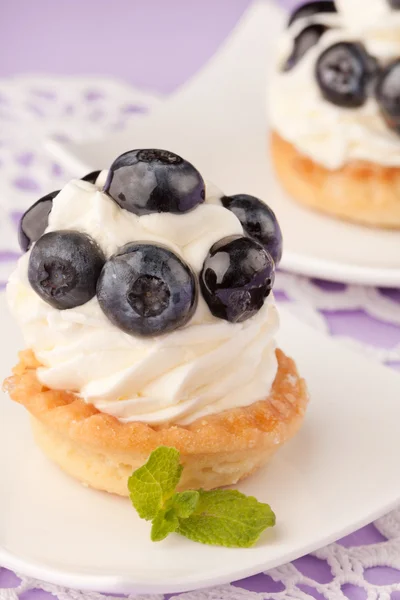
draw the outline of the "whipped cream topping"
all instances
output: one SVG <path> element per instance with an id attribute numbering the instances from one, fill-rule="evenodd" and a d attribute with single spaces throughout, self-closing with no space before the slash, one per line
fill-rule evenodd
<path id="1" fill-rule="evenodd" d="M 343 22 L 346 27 L 356 30 L 363 29 L 367 26 L 374 25 L 378 22 L 382 22 L 387 25 L 391 22 L 395 21 L 399 22 L 400 18 L 400 11 L 392 9 L 389 0 L 335 0 L 335 4 L 343 19 Z"/>
<path id="2" fill-rule="evenodd" d="M 96 297 L 80 307 L 60 311 L 48 305 L 32 290 L 27 277 L 29 251 L 21 259 L 7 286 L 9 305 L 21 328 L 26 342 L 43 366 L 37 371 L 40 382 L 53 389 L 70 390 L 101 411 L 113 415 L 123 422 L 142 421 L 150 424 L 189 423 L 198 418 L 234 407 L 246 406 L 267 396 L 277 373 L 274 338 L 278 325 L 277 313 L 272 296 L 268 298 L 263 307 L 254 317 L 242 323 L 234 324 L 213 317 L 200 293 L 198 306 L 193 317 L 186 326 L 171 333 L 152 338 L 140 338 L 128 335 L 112 325 L 100 308 Z M 207 201 L 191 212 L 181 215 L 155 213 L 139 217 L 121 208 L 97 187 L 81 180 L 73 180 L 55 197 L 47 231 L 73 229 L 87 233 L 95 239 L 108 258 L 127 242 L 148 241 L 166 245 L 191 265 L 198 274 L 211 246 L 225 236 L 244 233 L 237 217 L 220 204 L 222 193 L 214 186 L 207 184 Z M 103 172 L 98 179 L 104 181 Z"/>
<path id="3" fill-rule="evenodd" d="M 278 45 L 277 63 L 270 79 L 269 92 L 269 109 L 272 128 L 285 139 L 291 143 L 303 154 L 327 168 L 334 170 L 353 160 L 362 160 L 386 166 L 400 166 L 400 138 L 387 127 L 380 113 L 379 107 L 373 96 L 360 108 L 345 108 L 336 106 L 323 98 L 314 75 L 315 65 L 322 50 L 339 41 L 362 42 L 369 53 L 383 65 L 393 59 L 400 57 L 400 11 L 391 11 L 386 0 L 342 0 L 337 3 L 340 12 L 336 14 L 322 14 L 298 20 L 282 35 Z M 305 26 L 312 23 L 323 23 L 333 28 L 325 32 L 316 45 L 311 48 L 290 71 L 284 72 L 282 68 L 293 47 L 293 40 Z"/>

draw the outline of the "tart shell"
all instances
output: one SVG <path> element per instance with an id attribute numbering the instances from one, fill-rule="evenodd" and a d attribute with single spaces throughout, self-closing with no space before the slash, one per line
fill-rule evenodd
<path id="1" fill-rule="evenodd" d="M 352 222 L 373 227 L 392 229 L 400 229 L 400 168 L 384 166 L 364 161 L 353 161 L 336 170 L 330 170 L 318 164 L 298 151 L 292 144 L 285 140 L 277 133 L 273 131 L 270 142 L 272 160 L 278 177 L 283 187 L 294 199 L 315 210 Z"/>
<path id="2" fill-rule="evenodd" d="M 294 361 L 286 356 L 281 350 L 277 350 L 278 370 L 271 392 L 266 399 L 241 408 L 231 409 L 218 414 L 196 420 L 188 425 L 151 426 L 140 422 L 122 423 L 114 417 L 103 413 L 70 392 L 51 390 L 40 383 L 35 372 L 40 365 L 31 350 L 20 352 L 20 361 L 13 370 L 13 375 L 5 381 L 4 386 L 12 399 L 25 406 L 31 416 L 35 440 L 47 456 L 69 474 L 88 486 L 123 496 L 128 496 L 127 481 L 132 472 L 146 461 L 150 453 L 160 445 L 172 446 L 179 449 L 184 470 L 179 489 L 211 489 L 236 483 L 262 466 L 272 457 L 276 450 L 296 433 L 302 423 L 308 399 L 305 382 L 299 377 Z"/>

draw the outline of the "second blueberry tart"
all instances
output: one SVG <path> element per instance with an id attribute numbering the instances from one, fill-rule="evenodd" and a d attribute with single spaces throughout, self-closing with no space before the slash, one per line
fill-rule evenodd
<path id="1" fill-rule="evenodd" d="M 325 0 L 305 3 L 295 10 L 279 43 L 277 63 L 269 87 L 269 110 L 272 127 L 271 142 L 272 158 L 279 180 L 292 197 L 310 208 L 363 225 L 396 229 L 400 228 L 400 4 L 391 0 L 339 0 L 335 2 Z"/>

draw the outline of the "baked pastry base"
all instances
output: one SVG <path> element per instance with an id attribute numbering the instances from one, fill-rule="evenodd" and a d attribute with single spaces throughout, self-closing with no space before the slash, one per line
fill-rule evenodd
<path id="1" fill-rule="evenodd" d="M 294 361 L 277 350 L 279 368 L 271 393 L 266 399 L 243 408 L 231 409 L 184 426 L 175 425 L 154 427 L 143 423 L 122 423 L 112 416 L 102 413 L 72 393 L 47 389 L 37 380 L 36 370 L 39 365 L 30 349 L 20 353 L 20 361 L 3 385 L 13 400 L 25 406 L 31 415 L 35 439 L 46 455 L 64 470 L 87 486 L 123 496 L 128 496 L 127 481 L 132 472 L 146 461 L 150 452 L 161 445 L 176 447 L 180 452 L 184 470 L 179 489 L 210 489 L 233 484 L 252 473 L 267 462 L 280 446 L 295 434 L 301 425 L 308 400 L 305 383 L 298 375 Z"/>
<path id="2" fill-rule="evenodd" d="M 353 161 L 336 170 L 330 170 L 316 163 L 301 153 L 292 145 L 273 131 L 270 144 L 273 163 L 281 184 L 290 195 L 301 203 L 317 210 L 345 220 L 368 226 L 392 229 L 400 229 L 400 168 L 383 166 L 363 161 Z"/>

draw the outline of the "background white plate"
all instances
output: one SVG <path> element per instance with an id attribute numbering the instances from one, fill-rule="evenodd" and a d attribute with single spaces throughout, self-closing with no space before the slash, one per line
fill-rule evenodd
<path id="1" fill-rule="evenodd" d="M 353 353 L 297 321 L 292 315 L 282 311 L 282 326 L 278 341 L 286 351 L 296 357 L 300 371 L 307 379 L 312 398 L 304 426 L 299 435 L 282 449 L 269 466 L 240 485 L 240 489 L 270 503 L 277 513 L 277 527 L 264 533 L 256 548 L 236 550 L 203 546 L 173 535 L 162 543 L 154 544 L 149 541 L 149 525 L 138 518 L 128 501 L 84 488 L 52 465 L 33 444 L 25 411 L 0 394 L 0 564 L 32 577 L 71 587 L 115 593 L 132 592 L 178 592 L 236 580 L 282 564 L 328 543 L 367 523 L 393 508 L 400 500 L 400 479 L 398 475 L 400 404 L 400 376 Z M 0 381 L 11 372 L 20 340 L 6 309 L 4 297 L 0 297 L 0 329 L 3 335 L 0 350 Z"/>
<path id="2" fill-rule="evenodd" d="M 213 181 L 227 193 L 248 192 L 265 199 L 276 211 L 283 230 L 285 245 L 282 268 L 306 275 L 347 282 L 385 286 L 400 286 L 400 232 L 381 231 L 364 228 L 334 220 L 312 212 L 297 205 L 281 190 L 275 179 L 268 162 L 266 109 L 267 65 L 271 68 L 275 41 L 284 25 L 286 15 L 273 4 L 259 1 L 252 6 L 224 46 L 201 72 L 149 116 L 139 120 L 132 129 L 95 143 L 62 145 L 52 142 L 47 145 L 53 154 L 79 176 L 92 169 L 107 168 L 121 152 L 137 147 L 163 147 L 177 152 L 193 162 L 207 179 Z"/>

